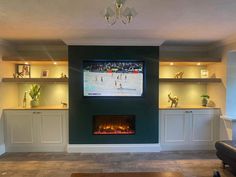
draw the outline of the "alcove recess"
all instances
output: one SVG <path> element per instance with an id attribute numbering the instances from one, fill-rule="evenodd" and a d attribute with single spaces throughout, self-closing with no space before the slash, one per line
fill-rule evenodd
<path id="1" fill-rule="evenodd" d="M 206 94 L 210 96 L 210 100 L 214 102 L 214 93 L 210 93 L 209 87 L 217 87 L 217 85 L 222 84 L 222 80 L 214 71 L 214 66 L 220 63 L 220 59 L 212 59 L 208 60 L 202 59 L 184 60 L 178 59 L 179 60 L 170 59 L 168 60 L 161 60 L 160 64 L 159 75 L 159 100 L 160 108 L 165 108 L 170 107 L 170 103 L 168 101 L 168 95 L 170 92 L 172 96 L 176 96 L 179 98 L 179 102 L 178 107 L 181 108 L 189 107 L 192 108 L 201 108 L 201 99 L 202 101 L 201 95 Z M 182 78 L 175 78 L 176 73 L 180 72 L 184 72 Z M 205 70 L 208 72 L 208 76 L 201 76 L 201 70 Z"/>
<path id="2" fill-rule="evenodd" d="M 30 59 L 28 60 L 24 60 L 17 58 L 16 59 L 12 58 L 11 59 L 3 57 L 1 64 L 4 70 L 1 75 L 1 85 L 14 85 L 17 89 L 17 95 L 13 98 L 15 103 L 16 101 L 15 107 L 20 108 L 23 106 L 23 97 L 25 92 L 29 90 L 32 84 L 39 84 L 41 87 L 40 106 L 45 107 L 61 107 L 61 102 L 68 103 L 68 60 L 53 61 L 43 60 L 45 59 L 39 60 Z M 16 72 L 16 64 L 25 64 L 30 65 L 31 77 L 26 76 L 23 78 L 16 78 L 12 75 Z M 31 98 L 27 93 L 27 107 L 30 107 L 30 102 Z M 43 70 L 47 72 L 46 76 L 43 76 L 42 74 Z M 62 77 L 62 72 L 64 76 L 67 77 Z"/>

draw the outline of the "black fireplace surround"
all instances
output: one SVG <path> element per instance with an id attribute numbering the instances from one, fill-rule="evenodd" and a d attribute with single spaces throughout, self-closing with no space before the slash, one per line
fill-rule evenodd
<path id="1" fill-rule="evenodd" d="M 135 144 L 158 143 L 158 106 L 158 100 L 159 58 L 159 47 L 153 46 L 69 46 L 68 50 L 69 60 L 69 131 L 69 144 Z M 145 66 L 144 81 L 144 92 L 143 97 L 127 97 L 120 98 L 113 97 L 105 98 L 89 98 L 83 96 L 83 60 L 130 60 L 143 61 Z M 119 116 L 124 119 L 118 121 Z"/>

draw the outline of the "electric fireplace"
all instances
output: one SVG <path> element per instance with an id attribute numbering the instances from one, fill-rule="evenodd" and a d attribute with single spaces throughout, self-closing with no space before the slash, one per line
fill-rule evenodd
<path id="1" fill-rule="evenodd" d="M 131 135 L 135 134 L 135 115 L 96 115 L 94 116 L 93 117 L 93 134 L 96 135 Z"/>

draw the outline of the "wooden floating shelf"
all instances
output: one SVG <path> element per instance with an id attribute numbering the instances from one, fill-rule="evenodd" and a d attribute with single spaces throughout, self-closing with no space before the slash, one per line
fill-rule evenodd
<path id="1" fill-rule="evenodd" d="M 68 82 L 68 78 L 2 78 L 2 82 L 6 82 L 19 83 L 66 83 Z"/>
<path id="2" fill-rule="evenodd" d="M 41 65 L 46 65 L 50 66 L 48 65 L 55 66 L 68 66 L 68 61 L 20 61 L 14 60 L 16 61 L 7 61 L 8 63 L 15 64 L 25 64 L 26 62 L 30 65 L 36 65 L 43 66 Z"/>
<path id="3" fill-rule="evenodd" d="M 216 64 L 217 62 L 160 62 L 160 67 L 165 66 L 169 66 L 173 67 L 178 66 L 191 66 L 200 67 L 212 65 L 212 64 Z M 173 65 L 170 64 L 172 63 Z M 200 63 L 200 65 L 198 64 Z"/>
<path id="4" fill-rule="evenodd" d="M 184 57 L 186 58 L 182 57 L 181 58 L 173 57 L 175 58 L 171 57 L 160 57 L 160 62 L 221 62 L 221 58 L 205 57 Z"/>
<path id="5" fill-rule="evenodd" d="M 54 57 L 53 60 L 52 59 L 45 56 L 40 57 L 36 56 L 31 57 L 23 56 L 25 57 L 19 56 L 21 57 L 17 56 L 7 57 L 8 56 L 3 56 L 2 59 L 2 61 L 22 61 L 20 62 L 29 61 L 50 61 L 48 62 L 52 61 L 51 62 L 56 61 L 67 61 L 69 60 L 65 57 L 67 56 L 59 57 Z"/>
<path id="6" fill-rule="evenodd" d="M 162 82 L 194 82 L 209 83 L 220 83 L 222 82 L 220 78 L 184 78 L 180 79 L 172 78 L 159 78 L 159 81 Z"/>

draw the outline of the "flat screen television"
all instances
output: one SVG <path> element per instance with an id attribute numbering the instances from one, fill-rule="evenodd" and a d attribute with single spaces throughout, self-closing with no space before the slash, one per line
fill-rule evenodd
<path id="1" fill-rule="evenodd" d="M 129 60 L 117 61 L 100 61 L 94 60 L 96 61 L 83 61 L 83 95 L 86 97 L 139 97 L 143 96 L 144 74 L 144 61 L 133 61 Z"/>

